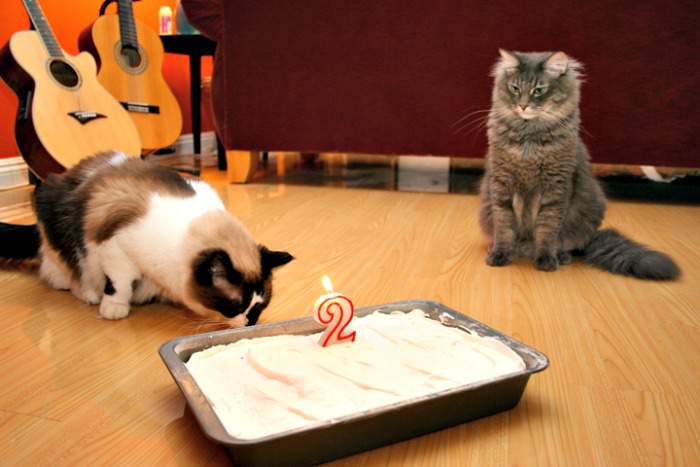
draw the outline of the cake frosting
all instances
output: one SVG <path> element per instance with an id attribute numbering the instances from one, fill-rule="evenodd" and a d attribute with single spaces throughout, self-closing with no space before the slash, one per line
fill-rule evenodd
<path id="1" fill-rule="evenodd" d="M 446 326 L 429 318 L 420 309 L 409 312 L 375 313 L 353 320 L 350 327 L 357 332 L 357 341 L 321 347 L 318 343 L 320 333 L 311 335 L 284 335 L 240 340 L 231 344 L 215 346 L 193 354 L 186 365 L 198 385 L 213 407 L 224 427 L 231 436 L 242 439 L 252 439 L 278 433 L 313 423 L 337 418 L 455 387 L 490 379 L 523 370 L 526 365 L 520 356 L 500 341 L 461 329 Z"/>

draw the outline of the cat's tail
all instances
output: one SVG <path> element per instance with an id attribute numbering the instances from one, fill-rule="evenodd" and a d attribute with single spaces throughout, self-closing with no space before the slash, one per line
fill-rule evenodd
<path id="1" fill-rule="evenodd" d="M 21 225 L 9 224 L 0 222 L 0 260 L 6 263 L 21 260 L 26 260 L 34 258 L 38 256 L 40 244 L 40 237 L 38 228 L 36 224 L 30 225 Z"/>
<path id="2" fill-rule="evenodd" d="M 677 278 L 682 271 L 668 255 L 648 248 L 627 238 L 614 229 L 603 229 L 596 232 L 592 239 L 584 248 L 582 253 L 586 261 L 595 266 L 614 273 L 633 276 L 644 279 L 659 280 L 672 280 Z"/>

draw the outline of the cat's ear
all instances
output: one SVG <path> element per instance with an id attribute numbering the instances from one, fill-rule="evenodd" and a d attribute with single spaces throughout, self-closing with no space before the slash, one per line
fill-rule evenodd
<path id="1" fill-rule="evenodd" d="M 504 68 L 517 68 L 519 65 L 519 61 L 517 57 L 512 53 L 503 49 L 499 49 L 499 53 L 501 57 L 501 62 Z"/>
<path id="2" fill-rule="evenodd" d="M 287 252 L 279 251 L 272 251 L 267 248 L 263 246 L 260 246 L 261 260 L 261 265 L 264 271 L 270 271 L 276 268 L 284 265 L 288 263 L 294 259 L 292 255 Z"/>
<path id="3" fill-rule="evenodd" d="M 566 73 L 570 60 L 568 56 L 563 52 L 559 51 L 551 55 L 546 61 L 544 65 L 545 71 L 552 76 L 558 77 Z"/>
<path id="4" fill-rule="evenodd" d="M 514 54 L 503 49 L 499 49 L 500 58 L 495 64 L 491 71 L 491 77 L 497 78 L 504 74 L 509 74 L 513 72 L 519 65 L 519 60 Z"/>

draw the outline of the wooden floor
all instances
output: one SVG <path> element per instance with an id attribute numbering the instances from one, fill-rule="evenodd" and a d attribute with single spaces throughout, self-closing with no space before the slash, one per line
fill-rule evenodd
<path id="1" fill-rule="evenodd" d="M 512 411 L 338 461 L 333 465 L 590 466 L 700 465 L 700 207 L 612 202 L 606 223 L 674 256 L 684 271 L 682 280 L 672 283 L 655 283 L 611 275 L 576 263 L 552 274 L 537 271 L 525 261 L 499 270 L 484 265 L 485 247 L 477 225 L 477 197 L 469 195 L 433 194 L 277 185 L 226 185 L 222 174 L 208 172 L 229 207 L 249 227 L 259 241 L 272 248 L 290 250 L 298 259 L 280 270 L 275 279 L 275 296 L 261 322 L 271 322 L 309 315 L 314 301 L 322 291 L 320 276 L 328 273 L 337 289 L 349 295 L 360 306 L 405 299 L 428 299 L 440 301 L 545 352 L 552 366 L 531 379 L 522 402 Z M 49 290 L 30 272 L 0 270 L 0 465 L 227 465 L 225 451 L 205 438 L 156 352 L 165 340 L 206 330 L 186 312 L 163 304 L 137 308 L 128 319 L 112 322 L 98 319 L 96 308 L 78 302 L 69 293 Z"/>

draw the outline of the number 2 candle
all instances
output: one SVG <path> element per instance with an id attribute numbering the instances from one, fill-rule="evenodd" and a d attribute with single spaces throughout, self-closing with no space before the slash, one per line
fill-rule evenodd
<path id="1" fill-rule="evenodd" d="M 327 326 L 318 343 L 324 347 L 342 342 L 355 342 L 356 331 L 347 332 L 346 329 L 354 315 L 354 306 L 351 300 L 347 296 L 333 291 L 332 285 L 328 276 L 323 276 L 322 282 L 328 293 L 320 296 L 314 304 L 313 315 L 316 321 Z"/>

